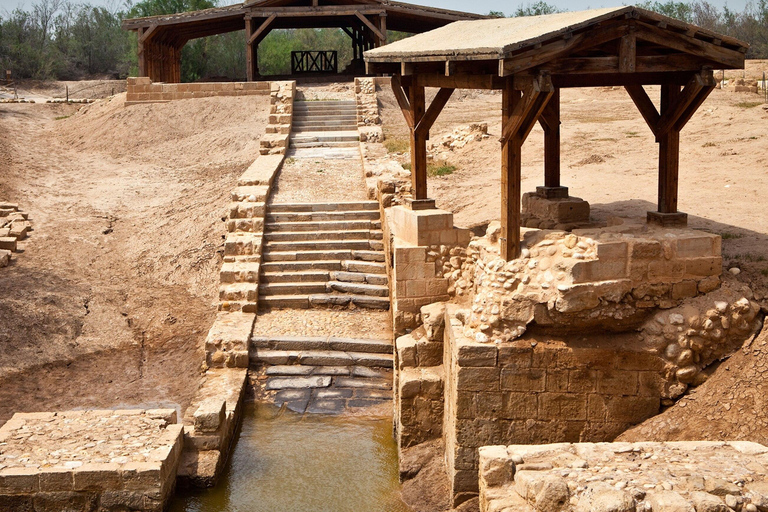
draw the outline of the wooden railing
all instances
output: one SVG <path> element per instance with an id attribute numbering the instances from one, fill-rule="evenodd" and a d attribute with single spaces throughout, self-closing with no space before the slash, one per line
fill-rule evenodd
<path id="1" fill-rule="evenodd" d="M 291 68 L 292 74 L 303 73 L 337 73 L 337 51 L 291 51 Z"/>

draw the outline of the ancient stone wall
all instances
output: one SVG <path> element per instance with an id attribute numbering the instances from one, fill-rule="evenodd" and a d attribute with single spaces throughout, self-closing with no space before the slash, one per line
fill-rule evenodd
<path id="1" fill-rule="evenodd" d="M 179 83 L 153 83 L 149 77 L 128 77 L 127 82 L 127 88 L 126 105 L 153 102 L 164 102 L 176 100 L 220 96 L 233 96 L 266 95 L 270 93 L 270 82 L 223 82 Z"/>
<path id="2" fill-rule="evenodd" d="M 565 443 L 544 445 L 488 446 L 480 449 L 480 512 L 634 512 L 639 511 L 668 512 L 721 512 L 732 511 L 753 512 L 768 510 L 768 482 L 765 475 L 768 462 L 768 448 L 756 443 L 744 442 L 644 442 L 640 443 Z"/>
<path id="3" fill-rule="evenodd" d="M 146 511 L 161 511 L 165 509 L 175 486 L 177 469 L 182 449 L 182 426 L 176 423 L 176 411 L 172 409 L 144 410 L 121 410 L 72 411 L 53 413 L 18 413 L 0 428 L 0 512 L 34 511 L 39 512 L 59 512 L 63 510 L 97 510 L 105 512 Z"/>

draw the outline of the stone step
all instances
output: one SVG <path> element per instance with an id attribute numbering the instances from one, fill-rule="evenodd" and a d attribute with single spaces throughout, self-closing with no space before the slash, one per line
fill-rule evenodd
<path id="1" fill-rule="evenodd" d="M 293 127 L 303 127 L 316 126 L 320 127 L 327 126 L 336 126 L 343 130 L 357 130 L 357 115 L 352 116 L 300 116 L 294 117 Z"/>
<path id="2" fill-rule="evenodd" d="M 270 282 L 259 285 L 258 289 L 261 296 L 274 296 L 297 295 L 320 293 L 328 293 L 327 281 L 316 281 L 314 282 Z"/>
<path id="3" fill-rule="evenodd" d="M 298 149 L 313 148 L 357 148 L 359 142 L 353 141 L 322 141 L 298 142 L 291 139 L 290 146 L 292 148 Z"/>
<path id="4" fill-rule="evenodd" d="M 389 293 L 389 287 L 385 285 L 384 286 L 357 282 L 330 281 L 328 284 L 328 292 L 332 291 L 360 295 L 365 295 L 379 297 L 388 297 Z"/>
<path id="5" fill-rule="evenodd" d="M 294 102 L 293 111 L 295 115 L 298 112 L 309 112 L 313 113 L 320 112 L 357 112 L 357 108 L 356 101 L 352 100 L 348 101 L 318 101 L 306 102 L 300 101 Z"/>
<path id="6" fill-rule="evenodd" d="M 346 260 L 341 262 L 341 266 L 345 271 L 352 272 L 359 272 L 363 273 L 387 275 L 386 264 L 387 263 L 376 261 Z"/>
<path id="7" fill-rule="evenodd" d="M 386 340 L 331 337 L 274 336 L 254 336 L 250 339 L 252 348 L 282 350 L 297 350 L 301 351 L 312 350 L 330 350 L 348 352 L 364 352 L 369 353 L 392 354 L 393 350 L 392 343 Z"/>
<path id="8" fill-rule="evenodd" d="M 247 313 L 258 313 L 258 303 L 255 301 L 225 301 L 218 304 L 218 311 L 237 312 L 241 311 Z"/>
<path id="9" fill-rule="evenodd" d="M 377 370 L 364 366 L 315 366 L 295 364 L 296 365 L 273 365 L 268 367 L 265 372 L 267 376 L 302 376 L 317 375 L 348 376 L 363 379 L 372 379 L 391 382 L 392 375 L 385 370 Z"/>
<path id="10" fill-rule="evenodd" d="M 231 283 L 220 286 L 219 292 L 219 300 L 229 302 L 254 302 L 258 301 L 260 289 L 257 283 Z"/>
<path id="11" fill-rule="evenodd" d="M 370 273 L 342 271 L 336 271 L 332 272 L 329 272 L 329 281 L 336 281 L 348 283 L 366 283 L 374 285 L 382 285 L 386 286 L 388 283 L 388 278 L 386 274 L 383 275 L 379 273 Z"/>
<path id="12" fill-rule="evenodd" d="M 354 147 L 328 148 L 318 147 L 320 148 L 289 148 L 286 153 L 286 156 L 296 159 L 315 159 L 338 160 L 351 160 L 360 158 L 359 146 Z"/>
<path id="13" fill-rule="evenodd" d="M 342 294 L 309 294 L 307 295 L 259 295 L 259 302 L 261 308 L 282 308 L 305 309 L 312 307 L 328 307 L 337 306 L 346 307 L 352 304 L 358 307 L 370 309 L 387 310 L 390 308 L 389 297 L 379 297 L 362 295 Z"/>
<path id="14" fill-rule="evenodd" d="M 260 265 L 264 274 L 270 273 L 297 272 L 317 270 L 321 271 L 324 270 L 330 271 L 343 269 L 342 262 L 331 260 L 309 260 L 305 261 L 287 261 L 265 262 Z"/>
<path id="15" fill-rule="evenodd" d="M 305 203 L 273 203 L 269 205 L 269 213 L 300 212 L 342 212 L 379 211 L 379 203 L 376 201 L 350 201 L 346 202 Z"/>
<path id="16" fill-rule="evenodd" d="M 302 271 L 290 271 L 264 272 L 261 277 L 261 283 L 285 283 L 289 282 L 293 283 L 304 282 L 326 282 L 330 281 L 331 271 L 327 270 L 306 270 Z"/>
<path id="17" fill-rule="evenodd" d="M 283 251 L 277 250 L 271 247 L 265 247 L 262 254 L 262 260 L 266 262 L 285 261 L 335 260 L 357 260 L 379 262 L 385 262 L 385 255 L 382 251 L 338 249 L 336 250 L 313 250 L 291 251 Z"/>
<path id="18" fill-rule="evenodd" d="M 264 230 L 271 234 L 284 231 L 291 232 L 337 231 L 355 231 L 357 230 L 380 231 L 381 224 L 380 221 L 361 220 L 354 220 L 352 221 L 329 221 L 307 222 L 277 222 L 269 223 L 264 226 Z"/>
<path id="19" fill-rule="evenodd" d="M 312 251 L 325 250 L 329 251 L 344 250 L 371 250 L 375 244 L 376 240 L 360 239 L 356 239 L 348 240 L 342 239 L 340 240 L 306 240 L 284 241 L 270 241 L 265 245 L 265 249 L 272 251 Z M 376 250 L 383 250 L 380 246 Z"/>
<path id="20" fill-rule="evenodd" d="M 224 262 L 220 274 L 220 281 L 223 283 L 239 283 L 243 282 L 250 283 L 258 283 L 259 279 L 260 264 L 257 262 L 236 262 Z"/>
<path id="21" fill-rule="evenodd" d="M 294 134 L 294 137 L 299 136 L 299 134 L 303 134 L 311 132 L 348 132 L 354 136 L 358 136 L 357 125 L 317 125 L 313 123 L 311 124 L 294 126 L 292 130 Z"/>
<path id="22" fill-rule="evenodd" d="M 357 128 L 358 118 L 356 111 L 326 112 L 321 111 L 315 112 L 302 111 L 295 113 L 293 120 L 294 124 L 297 122 L 314 122 L 321 123 L 326 122 L 337 123 L 341 122 L 353 125 Z"/>
<path id="23" fill-rule="evenodd" d="M 339 230 L 337 231 L 284 231 L 268 232 L 264 235 L 267 242 L 279 242 L 321 240 L 356 240 L 367 239 L 380 240 L 384 237 L 382 230 Z"/>
<path id="24" fill-rule="evenodd" d="M 266 217 L 267 223 L 282 222 L 307 222 L 330 221 L 374 220 L 379 220 L 380 214 L 378 210 L 323 211 L 305 212 L 298 211 L 276 212 L 269 212 Z"/>
<path id="25" fill-rule="evenodd" d="M 362 352 L 351 352 L 332 350 L 282 350 L 257 348 L 251 351 L 251 363 L 265 363 L 275 365 L 291 365 L 296 364 L 314 366 L 358 366 L 388 368 L 393 368 L 393 355 Z"/>

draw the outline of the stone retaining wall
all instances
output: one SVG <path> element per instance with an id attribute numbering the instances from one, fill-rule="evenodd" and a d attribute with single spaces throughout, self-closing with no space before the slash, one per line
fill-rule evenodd
<path id="1" fill-rule="evenodd" d="M 153 83 L 149 77 L 128 77 L 127 82 L 127 88 L 126 105 L 157 102 L 166 102 L 175 100 L 221 96 L 235 96 L 266 95 L 270 93 L 270 82 L 226 82 L 180 83 Z"/>
<path id="2" fill-rule="evenodd" d="M 28 218 L 28 214 L 20 210 L 18 204 L 4 202 L 0 202 L 0 268 L 7 266 L 10 262 L 12 254 L 18 250 L 18 241 L 26 239 L 28 231 L 32 228 Z"/>
<path id="3" fill-rule="evenodd" d="M 671 512 L 721 512 L 732 511 L 753 512 L 768 510 L 768 482 L 765 475 L 768 462 L 768 448 L 752 442 L 644 442 L 640 443 L 590 443 L 537 445 L 487 446 L 480 449 L 480 512 L 632 512 L 636 511 Z"/>
<path id="4" fill-rule="evenodd" d="M 101 512 L 164 511 L 175 486 L 177 469 L 182 450 L 182 426 L 176 423 L 176 410 L 138 410 L 123 410 L 70 411 L 54 413 L 16 413 L 0 430 L 0 512 L 59 512 L 63 510 L 97 511 Z"/>

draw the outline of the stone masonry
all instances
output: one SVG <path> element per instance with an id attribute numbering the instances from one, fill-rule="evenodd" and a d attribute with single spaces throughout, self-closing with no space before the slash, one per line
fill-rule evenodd
<path id="1" fill-rule="evenodd" d="M 0 512 L 32 511 L 37 512 L 58 512 L 64 510 L 74 510 L 92 512 L 163 511 L 175 487 L 177 468 L 182 449 L 182 426 L 176 423 L 176 412 L 172 409 L 144 410 L 115 410 L 72 411 L 53 413 L 17 413 L 0 430 Z"/>
<path id="2" fill-rule="evenodd" d="M 768 448 L 752 442 L 642 442 L 638 443 L 590 443 L 535 445 L 487 446 L 480 449 L 480 512 L 645 512 L 726 512 L 731 511 L 754 512 L 768 510 L 768 483 L 765 476 L 768 463 Z"/>
<path id="3" fill-rule="evenodd" d="M 221 82 L 199 83 L 153 83 L 149 77 L 128 77 L 127 86 L 126 106 L 141 103 L 164 102 L 176 100 L 220 96 L 233 96 L 266 95 L 270 93 L 270 82 Z"/>
<path id="4" fill-rule="evenodd" d="M 28 214 L 20 210 L 18 204 L 4 202 L 0 202 L 0 268 L 9 265 L 12 254 L 18 250 L 18 241 L 26 239 L 28 233 L 31 229 L 31 225 L 28 218 Z"/>

